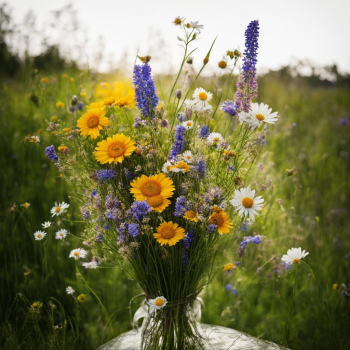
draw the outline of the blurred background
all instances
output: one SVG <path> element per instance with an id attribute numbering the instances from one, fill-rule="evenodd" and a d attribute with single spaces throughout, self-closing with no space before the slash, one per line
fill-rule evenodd
<path id="1" fill-rule="evenodd" d="M 244 2 L 232 1 L 139 1 L 93 0 L 75 1 L 12 0 L 0 5 L 0 162 L 0 233 L 0 349 L 92 349 L 130 329 L 129 300 L 141 291 L 123 272 L 108 268 L 93 270 L 74 270 L 74 261 L 68 258 L 70 250 L 82 244 L 76 237 L 59 243 L 52 238 L 42 242 L 34 241 L 33 232 L 40 229 L 43 222 L 50 220 L 50 210 L 56 200 L 70 202 L 69 216 L 72 220 L 81 221 L 79 201 L 69 197 L 71 189 L 44 153 L 44 147 L 56 141 L 46 129 L 53 117 L 70 118 L 69 103 L 74 94 L 86 105 L 96 100 L 102 82 L 131 82 L 136 54 L 152 56 L 151 64 L 161 98 L 168 93 L 181 61 L 182 50 L 179 45 L 177 28 L 171 23 L 179 15 L 205 26 L 195 45 L 193 65 L 185 67 L 197 73 L 213 40 L 217 38 L 210 60 L 197 84 L 214 93 L 225 77 L 216 65 L 228 49 L 244 51 L 244 31 L 251 20 L 260 19 L 260 32 L 258 56 L 259 94 L 257 101 L 267 103 L 280 114 L 280 119 L 261 142 L 261 155 L 251 172 L 250 183 L 274 201 L 273 209 L 254 225 L 241 228 L 238 240 L 255 233 L 264 236 L 262 244 L 248 246 L 244 257 L 239 257 L 236 248 L 223 248 L 218 255 L 218 264 L 237 261 L 235 273 L 229 275 L 219 274 L 201 296 L 204 301 L 203 322 L 230 327 L 293 349 L 350 349 L 350 239 L 349 199 L 350 179 L 350 43 L 349 1 L 336 0 L 282 1 L 269 0 Z M 280 257 L 290 248 L 300 246 L 311 254 L 305 259 L 311 269 L 301 265 L 296 282 L 294 273 L 281 265 Z M 62 227 L 78 237 L 84 229 L 84 223 L 61 222 Z M 28 142 L 31 135 L 40 135 L 41 145 Z M 225 94 L 233 99 L 235 87 L 225 86 Z M 74 297 L 66 294 L 68 284 L 77 291 Z M 84 293 L 88 300 L 81 304 L 75 297 Z M 294 170 L 284 183 L 286 168 Z M 60 100 L 66 107 L 60 111 L 55 107 Z"/>

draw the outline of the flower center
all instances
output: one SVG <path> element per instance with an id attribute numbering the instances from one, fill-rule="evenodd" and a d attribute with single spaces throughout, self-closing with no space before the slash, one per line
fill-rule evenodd
<path id="1" fill-rule="evenodd" d="M 214 138 L 213 140 L 213 144 L 217 144 L 220 140 L 219 138 Z"/>
<path id="2" fill-rule="evenodd" d="M 167 226 L 163 228 L 161 232 L 162 237 L 166 239 L 170 239 L 174 237 L 175 236 L 175 232 L 173 228 L 169 226 Z"/>
<path id="3" fill-rule="evenodd" d="M 180 25 L 182 21 L 180 20 L 182 19 L 176 18 L 174 21 L 174 22 L 176 25 Z"/>
<path id="4" fill-rule="evenodd" d="M 123 143 L 119 142 L 113 142 L 113 143 L 109 145 L 108 149 L 108 153 L 110 157 L 115 158 L 122 156 L 125 152 L 125 147 Z"/>
<path id="5" fill-rule="evenodd" d="M 55 209 L 55 212 L 58 213 L 61 211 L 61 207 L 59 206 L 58 205 Z"/>
<path id="6" fill-rule="evenodd" d="M 189 155 L 185 157 L 189 160 L 191 159 L 191 156 L 190 157 Z"/>
<path id="7" fill-rule="evenodd" d="M 161 187 L 159 183 L 153 180 L 149 180 L 147 181 L 141 185 L 140 189 L 142 194 L 147 197 L 152 197 L 160 195 L 161 191 Z"/>
<path id="8" fill-rule="evenodd" d="M 264 120 L 266 118 L 261 114 L 256 114 L 256 118 L 260 121 Z"/>
<path id="9" fill-rule="evenodd" d="M 185 162 L 181 161 L 178 163 L 177 163 L 176 167 L 180 169 L 183 169 L 188 170 L 188 166 Z"/>
<path id="10" fill-rule="evenodd" d="M 65 234 L 61 233 L 58 235 L 62 236 Z"/>
<path id="11" fill-rule="evenodd" d="M 155 195 L 157 196 L 149 197 L 148 197 L 146 201 L 147 201 L 148 205 L 150 205 L 150 206 L 155 208 L 158 207 L 163 204 L 163 200 L 164 201 L 162 196 L 160 195 Z"/>
<path id="12" fill-rule="evenodd" d="M 224 61 L 220 61 L 218 65 L 220 67 L 218 68 L 225 69 L 227 67 L 227 63 Z"/>
<path id="13" fill-rule="evenodd" d="M 155 300 L 155 305 L 158 306 L 162 306 L 164 303 L 164 301 L 160 298 L 159 298 Z"/>
<path id="14" fill-rule="evenodd" d="M 39 238 L 42 238 L 42 235 L 40 234 L 39 233 L 37 237 Z"/>
<path id="15" fill-rule="evenodd" d="M 187 122 L 186 124 L 187 126 L 191 126 L 192 124 L 192 122 Z"/>
<path id="16" fill-rule="evenodd" d="M 74 255 L 75 256 L 79 256 L 79 252 L 75 252 Z"/>
<path id="17" fill-rule="evenodd" d="M 213 213 L 210 217 L 209 219 L 210 223 L 215 225 L 219 227 L 223 226 L 224 220 L 221 214 L 219 213 Z"/>
<path id="18" fill-rule="evenodd" d="M 248 197 L 244 197 L 242 200 L 242 205 L 246 208 L 252 208 L 252 207 L 254 204 L 254 202 L 252 198 Z"/>
<path id="19" fill-rule="evenodd" d="M 35 308 L 39 306 L 40 305 L 36 302 L 35 302 L 31 305 Z"/>
<path id="20" fill-rule="evenodd" d="M 97 116 L 92 116 L 88 119 L 87 124 L 87 126 L 90 128 L 95 128 L 99 123 L 99 117 Z"/>
<path id="21" fill-rule="evenodd" d="M 299 258 L 295 258 L 293 261 L 293 263 L 297 263 L 301 260 Z"/>
<path id="22" fill-rule="evenodd" d="M 198 95 L 199 99 L 203 101 L 207 100 L 208 96 L 205 92 L 200 92 Z"/>

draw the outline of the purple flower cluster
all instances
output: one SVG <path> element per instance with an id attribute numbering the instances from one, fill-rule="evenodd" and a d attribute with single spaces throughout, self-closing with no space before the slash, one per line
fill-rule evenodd
<path id="1" fill-rule="evenodd" d="M 126 176 L 129 181 L 131 181 L 135 179 L 136 177 L 135 173 L 132 172 L 127 169 L 126 170 Z"/>
<path id="2" fill-rule="evenodd" d="M 242 69 L 243 71 L 237 84 L 236 101 L 239 110 L 243 110 L 244 112 L 248 112 L 250 108 L 250 104 L 252 99 L 257 97 L 257 77 L 256 73 L 257 53 L 258 46 L 259 28 L 259 21 L 255 20 L 250 23 L 247 28 L 245 32 L 245 48 L 243 60 L 243 64 Z"/>
<path id="3" fill-rule="evenodd" d="M 56 154 L 55 149 L 53 145 L 50 146 L 45 149 L 45 154 L 51 161 L 56 162 L 59 160 L 58 156 Z"/>
<path id="4" fill-rule="evenodd" d="M 201 128 L 201 129 L 198 135 L 199 138 L 204 139 L 208 138 L 210 133 L 209 128 L 207 125 L 203 125 Z"/>
<path id="5" fill-rule="evenodd" d="M 107 181 L 116 176 L 116 171 L 111 169 L 104 169 L 99 171 L 98 171 L 97 175 L 100 180 L 103 181 Z"/>
<path id="6" fill-rule="evenodd" d="M 194 231 L 193 229 L 189 229 L 187 233 L 183 242 L 183 244 L 185 249 L 188 249 L 190 245 L 193 240 L 195 235 L 194 236 Z"/>
<path id="7" fill-rule="evenodd" d="M 82 214 L 82 216 L 83 220 L 87 220 L 89 219 L 91 215 L 89 211 L 88 210 L 84 210 Z"/>
<path id="8" fill-rule="evenodd" d="M 80 112 L 84 107 L 84 104 L 81 102 L 79 102 L 77 108 Z"/>
<path id="9" fill-rule="evenodd" d="M 189 262 L 188 258 L 188 254 L 187 251 L 183 250 L 182 252 L 181 259 L 183 265 L 187 266 Z"/>
<path id="10" fill-rule="evenodd" d="M 135 90 L 135 96 L 137 107 L 141 110 L 143 118 L 149 117 L 150 119 L 154 118 L 155 113 L 154 111 L 158 104 L 159 99 L 156 93 L 155 85 L 153 77 L 151 75 L 151 68 L 147 62 L 141 65 L 135 65 L 134 70 L 133 79 L 133 83 Z"/>
<path id="11" fill-rule="evenodd" d="M 261 235 L 258 235 L 254 236 L 245 236 L 240 244 L 240 246 L 238 254 L 242 257 L 245 253 L 245 249 L 248 243 L 250 243 L 250 242 L 258 245 L 259 244 L 262 242 L 262 238 Z"/>
<path id="12" fill-rule="evenodd" d="M 128 233 L 134 238 L 139 235 L 140 231 L 139 233 L 139 224 L 133 223 L 127 225 Z"/>
<path id="13" fill-rule="evenodd" d="M 227 168 L 228 170 L 234 172 L 235 170 L 236 169 L 232 166 L 230 164 Z"/>
<path id="14" fill-rule="evenodd" d="M 170 152 L 170 154 L 169 159 L 173 159 L 182 152 L 185 146 L 185 140 L 184 135 L 186 131 L 186 129 L 184 126 L 180 125 L 178 125 L 175 130 L 175 134 L 174 139 L 175 137 L 174 143 Z"/>
<path id="15" fill-rule="evenodd" d="M 152 209 L 145 200 L 143 201 L 134 201 L 131 207 L 132 212 L 132 216 L 135 220 L 139 220 L 140 221 L 147 216 L 148 213 L 152 212 Z"/>
<path id="16" fill-rule="evenodd" d="M 181 114 L 178 114 L 178 118 L 180 122 L 184 122 L 186 119 L 183 113 L 179 113 Z"/>
<path id="17" fill-rule="evenodd" d="M 237 290 L 233 288 L 231 284 L 225 284 L 227 285 L 225 287 L 226 291 L 231 292 L 232 295 L 235 296 L 239 293 L 238 292 Z"/>
<path id="18" fill-rule="evenodd" d="M 230 100 L 225 100 L 221 105 L 221 110 L 230 115 L 230 116 L 234 116 L 236 115 L 238 110 L 238 106 L 235 102 Z"/>
<path id="19" fill-rule="evenodd" d="M 206 174 L 206 162 L 203 160 L 201 160 L 197 162 L 196 166 L 199 177 L 200 178 L 205 178 Z"/>
<path id="20" fill-rule="evenodd" d="M 121 224 L 117 229 L 118 235 L 118 241 L 119 243 L 123 243 L 126 242 L 126 233 L 127 227 L 125 223 Z"/>
<path id="21" fill-rule="evenodd" d="M 213 224 L 209 224 L 208 227 L 208 229 L 209 233 L 213 233 L 215 230 L 216 228 L 217 230 L 217 225 Z"/>
<path id="22" fill-rule="evenodd" d="M 184 215 L 187 210 L 187 205 L 186 200 L 184 196 L 181 196 L 177 198 L 175 205 L 174 216 L 179 217 L 185 216 Z"/>

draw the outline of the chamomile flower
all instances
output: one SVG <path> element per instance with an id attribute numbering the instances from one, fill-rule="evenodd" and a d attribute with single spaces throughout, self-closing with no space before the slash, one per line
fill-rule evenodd
<path id="1" fill-rule="evenodd" d="M 52 217 L 56 215 L 57 216 L 61 215 L 61 214 L 65 213 L 65 212 L 69 206 L 70 205 L 64 202 L 63 202 L 61 203 L 55 203 L 55 205 L 51 210 Z"/>
<path id="2" fill-rule="evenodd" d="M 41 240 L 46 236 L 46 232 L 42 231 L 38 230 L 40 231 L 36 231 L 34 234 L 35 240 Z"/>
<path id="3" fill-rule="evenodd" d="M 249 186 L 248 188 L 242 188 L 239 190 L 235 190 L 234 198 L 228 202 L 235 207 L 241 217 L 242 215 L 248 216 L 254 221 L 256 216 L 262 207 L 262 204 L 265 200 L 260 196 L 255 197 L 255 190 L 251 190 Z"/>
<path id="4" fill-rule="evenodd" d="M 205 102 L 209 102 L 212 98 L 212 93 L 206 91 L 205 89 L 201 88 L 197 88 L 194 92 L 192 97 L 195 101 L 204 103 Z"/>
<path id="5" fill-rule="evenodd" d="M 295 264 L 299 263 L 302 258 L 306 257 L 309 253 L 307 251 L 306 253 L 304 249 L 302 252 L 300 247 L 298 248 L 292 248 L 288 250 L 286 255 L 282 255 L 284 256 L 280 259 L 284 262 L 291 265 L 292 264 L 294 263 Z"/>
<path id="6" fill-rule="evenodd" d="M 30 203 L 26 202 L 23 204 L 20 205 L 25 209 L 27 209 L 30 205 Z"/>
<path id="7" fill-rule="evenodd" d="M 175 166 L 169 161 L 167 161 L 167 162 L 163 164 L 162 168 L 162 172 L 164 173 L 167 173 L 171 171 L 173 166 Z"/>
<path id="8" fill-rule="evenodd" d="M 263 122 L 271 124 L 275 124 L 275 122 L 279 119 L 277 118 L 278 112 L 270 113 L 272 112 L 272 108 L 271 108 L 266 104 L 260 103 L 260 105 L 257 103 L 252 103 L 251 106 L 250 114 L 253 122 L 260 126 Z"/>
<path id="9" fill-rule="evenodd" d="M 94 269 L 98 268 L 98 265 L 96 261 L 92 261 L 90 262 L 86 262 L 82 263 L 83 266 L 88 269 Z"/>
<path id="10" fill-rule="evenodd" d="M 71 295 L 74 294 L 75 290 L 70 286 L 69 285 L 66 289 L 67 294 Z"/>
<path id="11" fill-rule="evenodd" d="M 55 238 L 58 239 L 62 240 L 67 236 L 68 232 L 66 229 L 60 229 L 60 230 L 56 232 Z"/>
<path id="12" fill-rule="evenodd" d="M 151 314 L 156 312 L 157 310 L 161 309 L 166 306 L 167 302 L 167 299 L 163 296 L 159 296 L 154 299 L 150 299 L 147 301 L 147 305 L 148 303 L 150 310 L 149 308 L 149 313 Z"/>
<path id="13" fill-rule="evenodd" d="M 191 22 L 189 23 L 190 27 L 198 31 L 199 35 L 201 33 L 201 29 L 204 29 L 204 25 L 197 24 L 200 22 L 198 21 L 194 22 Z"/>
<path id="14" fill-rule="evenodd" d="M 214 132 L 212 133 L 210 133 L 207 139 L 207 142 L 211 145 L 217 145 L 224 140 L 224 139 L 220 133 Z"/>
<path id="15" fill-rule="evenodd" d="M 185 19 L 184 17 L 178 16 L 177 16 L 174 21 L 173 20 L 174 25 L 178 26 L 182 24 L 183 24 L 183 23 Z"/>
<path id="16" fill-rule="evenodd" d="M 40 141 L 40 137 L 38 136 L 31 136 L 30 141 L 31 142 L 35 143 L 39 143 Z"/>
<path id="17" fill-rule="evenodd" d="M 194 124 L 194 122 L 190 120 L 186 121 L 184 121 L 181 125 L 186 128 L 186 130 L 192 129 Z"/>
<path id="18" fill-rule="evenodd" d="M 193 158 L 194 158 L 191 152 L 192 151 L 185 151 L 182 155 L 182 159 L 187 163 L 191 164 L 193 162 Z"/>
<path id="19" fill-rule="evenodd" d="M 78 260 L 80 258 L 85 258 L 87 254 L 87 251 L 82 248 L 79 248 L 72 250 L 69 255 L 70 259 L 72 257 L 76 260 Z"/>
<path id="20" fill-rule="evenodd" d="M 45 223 L 41 224 L 45 230 L 46 227 L 47 228 L 49 228 L 50 227 L 52 223 L 50 221 L 46 221 L 48 222 L 43 222 Z"/>

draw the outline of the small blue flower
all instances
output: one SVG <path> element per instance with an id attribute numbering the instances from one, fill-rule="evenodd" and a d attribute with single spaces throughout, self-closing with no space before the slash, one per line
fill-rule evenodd
<path id="1" fill-rule="evenodd" d="M 235 116 L 237 114 L 238 108 L 237 104 L 233 101 L 229 100 L 225 100 L 221 105 L 221 110 L 230 115 L 231 116 Z"/>
<path id="2" fill-rule="evenodd" d="M 230 292 L 232 289 L 232 285 L 230 284 L 226 284 L 225 288 L 226 290 L 226 291 Z"/>
<path id="3" fill-rule="evenodd" d="M 178 125 L 175 130 L 174 143 L 170 152 L 169 160 L 170 159 L 174 159 L 177 155 L 181 154 L 185 147 L 185 139 L 184 135 L 186 131 L 186 129 L 184 126 L 180 125 Z"/>
<path id="4" fill-rule="evenodd" d="M 204 139 L 208 138 L 210 134 L 209 127 L 207 125 L 203 125 L 201 128 L 201 129 L 198 135 L 199 138 Z"/>
<path id="5" fill-rule="evenodd" d="M 193 229 L 189 229 L 184 239 L 184 240 L 183 244 L 185 249 L 188 249 L 190 245 L 193 240 L 195 235 L 194 236 L 194 231 Z"/>
<path id="6" fill-rule="evenodd" d="M 98 178 L 102 181 L 107 181 L 111 179 L 116 176 L 116 171 L 111 169 L 104 169 L 97 172 L 97 174 Z"/>
<path id="7" fill-rule="evenodd" d="M 139 220 L 140 221 L 147 216 L 148 213 L 152 212 L 152 209 L 148 204 L 146 200 L 142 201 L 134 201 L 131 207 L 132 212 L 132 216 L 135 220 Z"/>
<path id="8" fill-rule="evenodd" d="M 204 160 L 200 160 L 199 162 L 198 160 L 196 167 L 197 167 L 197 171 L 199 176 L 199 178 L 205 178 L 206 174 L 206 162 Z"/>
<path id="9" fill-rule="evenodd" d="M 231 292 L 233 296 L 236 296 L 238 293 L 239 292 L 235 289 L 232 289 Z"/>
<path id="10" fill-rule="evenodd" d="M 84 104 L 81 102 L 79 102 L 77 108 L 80 112 L 84 107 Z"/>
<path id="11" fill-rule="evenodd" d="M 213 224 L 209 224 L 208 227 L 208 229 L 209 233 L 213 233 L 217 228 L 217 225 Z"/>
<path id="12" fill-rule="evenodd" d="M 45 154 L 50 160 L 54 162 L 58 162 L 59 159 L 57 155 L 56 154 L 55 149 L 53 145 L 50 146 L 45 149 Z"/>
<path id="13" fill-rule="evenodd" d="M 89 211 L 88 210 L 84 210 L 83 214 L 82 215 L 83 220 L 88 220 L 89 219 L 91 215 Z"/>
<path id="14" fill-rule="evenodd" d="M 175 205 L 174 216 L 179 217 L 185 216 L 184 215 L 187 210 L 188 210 L 186 200 L 184 196 L 181 196 L 177 198 Z"/>
<path id="15" fill-rule="evenodd" d="M 185 114 L 180 113 L 179 115 L 178 113 L 178 118 L 180 122 L 184 122 L 186 119 L 184 115 Z"/>
<path id="16" fill-rule="evenodd" d="M 232 166 L 230 165 L 226 168 L 229 168 L 227 169 L 233 172 L 235 171 L 235 168 Z"/>
<path id="17" fill-rule="evenodd" d="M 128 225 L 128 233 L 134 238 L 139 235 L 140 231 L 139 233 L 139 224 L 133 223 L 129 224 Z"/>

